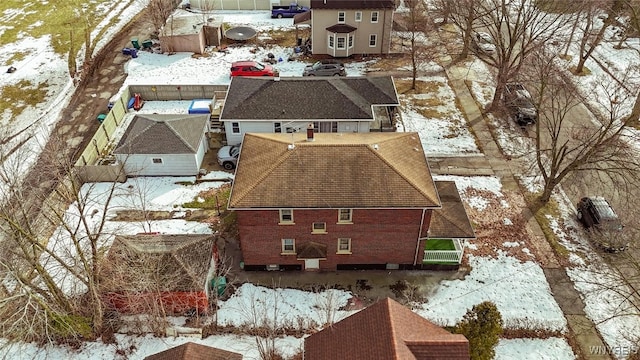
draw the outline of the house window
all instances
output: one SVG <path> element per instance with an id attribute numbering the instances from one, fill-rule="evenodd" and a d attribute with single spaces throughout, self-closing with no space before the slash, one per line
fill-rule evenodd
<path id="1" fill-rule="evenodd" d="M 339 254 L 351 254 L 351 239 L 349 238 L 340 238 L 338 239 L 337 252 Z"/>
<path id="2" fill-rule="evenodd" d="M 339 209 L 338 212 L 338 222 L 341 223 L 352 223 L 352 209 Z"/>
<path id="3" fill-rule="evenodd" d="M 152 158 L 153 165 L 154 164 L 162 164 L 163 162 L 162 158 Z"/>
<path id="4" fill-rule="evenodd" d="M 292 133 L 296 132 L 296 129 L 292 127 L 286 127 L 286 133 Z"/>
<path id="5" fill-rule="evenodd" d="M 348 38 L 348 48 L 353 48 L 353 35 L 349 35 Z"/>
<path id="6" fill-rule="evenodd" d="M 377 11 L 372 11 L 371 16 L 371 23 L 377 23 L 378 21 L 379 12 Z"/>
<path id="7" fill-rule="evenodd" d="M 342 50 L 346 49 L 346 38 L 344 37 L 338 37 L 337 40 L 337 49 L 342 49 Z"/>
<path id="8" fill-rule="evenodd" d="M 314 222 L 312 226 L 312 233 L 326 233 L 326 223 L 324 222 Z"/>
<path id="9" fill-rule="evenodd" d="M 340 11 L 339 13 L 338 11 L 338 23 L 345 23 L 345 19 L 346 15 L 344 11 Z"/>
<path id="10" fill-rule="evenodd" d="M 281 123 L 277 122 L 275 123 L 274 124 L 274 132 L 277 133 L 281 133 L 282 131 L 281 127 Z"/>
<path id="11" fill-rule="evenodd" d="M 375 34 L 371 34 L 369 40 L 369 46 L 371 47 L 375 47 L 377 42 L 377 35 Z"/>
<path id="12" fill-rule="evenodd" d="M 232 122 L 232 133 L 236 134 L 240 133 L 239 123 L 237 122 Z"/>
<path id="13" fill-rule="evenodd" d="M 282 254 L 295 254 L 295 239 L 282 239 Z"/>
<path id="14" fill-rule="evenodd" d="M 280 223 L 283 224 L 293 224 L 294 220 L 293 219 L 293 210 L 291 209 L 280 209 L 279 211 Z"/>
<path id="15" fill-rule="evenodd" d="M 337 133 L 338 131 L 338 123 L 336 122 L 327 121 L 323 122 L 313 122 L 314 130 L 315 133 Z"/>
<path id="16" fill-rule="evenodd" d="M 357 22 L 361 22 L 362 20 L 362 11 L 356 11 L 355 14 L 355 21 Z"/>
<path id="17" fill-rule="evenodd" d="M 329 35 L 328 42 L 328 47 L 331 49 L 335 48 L 334 47 L 334 37 L 333 35 Z"/>

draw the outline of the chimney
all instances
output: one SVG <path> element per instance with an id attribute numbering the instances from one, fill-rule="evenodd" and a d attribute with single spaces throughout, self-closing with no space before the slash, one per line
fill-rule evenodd
<path id="1" fill-rule="evenodd" d="M 313 123 L 309 123 L 308 127 L 307 128 L 307 141 L 312 142 L 310 141 L 314 141 L 314 130 Z"/>

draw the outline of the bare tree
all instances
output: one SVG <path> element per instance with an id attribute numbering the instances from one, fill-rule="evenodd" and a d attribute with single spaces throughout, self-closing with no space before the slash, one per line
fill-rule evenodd
<path id="1" fill-rule="evenodd" d="M 589 175 L 590 180 L 610 184 L 623 193 L 637 186 L 640 174 L 640 150 L 634 145 L 639 140 L 634 132 L 626 131 L 630 123 L 623 104 L 630 102 L 632 95 L 610 81 L 601 81 L 591 94 L 580 94 L 572 87 L 562 71 L 557 69 L 552 56 L 539 52 L 530 63 L 535 79 L 532 83 L 538 84 L 533 94 L 539 110 L 539 116 L 535 130 L 535 142 L 536 146 L 535 163 L 544 183 L 544 189 L 537 199 L 541 205 L 548 202 L 555 188 L 570 175 L 580 174 L 584 177 Z M 587 103 L 587 97 L 600 102 L 593 119 L 576 118 L 572 113 L 583 103 Z"/>
<path id="2" fill-rule="evenodd" d="M 176 8 L 174 0 L 150 0 L 149 3 L 148 8 L 152 24 L 158 32 L 164 25 L 166 21 L 171 15 Z"/>
<path id="3" fill-rule="evenodd" d="M 409 10 L 406 15 L 407 27 L 410 45 L 409 50 L 411 58 L 412 80 L 411 90 L 416 90 L 416 80 L 419 68 L 422 63 L 432 60 L 436 56 L 435 43 L 427 38 L 426 34 L 436 30 L 433 21 L 427 13 L 427 8 L 424 0 L 405 0 L 405 4 Z"/>
<path id="4" fill-rule="evenodd" d="M 13 184 L 9 189 L 8 199 L 0 209 L 0 275 L 4 281 L 0 303 L 1 332 L 3 337 L 31 341 L 77 341 L 100 334 L 103 326 L 104 311 L 99 290 L 100 281 L 98 264 L 104 253 L 103 246 L 108 237 L 105 227 L 105 214 L 110 200 L 114 197 L 115 183 L 102 189 L 100 195 L 104 201 L 96 202 L 94 197 L 99 195 L 89 187 L 81 188 L 80 182 L 75 178 L 72 164 L 55 153 L 44 153 L 38 166 L 49 166 L 40 173 L 41 177 L 28 178 L 25 184 Z M 3 168 L 5 178 L 15 177 L 10 168 Z"/>
<path id="5" fill-rule="evenodd" d="M 478 4 L 481 0 L 438 0 L 433 3 L 436 12 L 445 15 L 461 32 L 463 43 L 462 51 L 458 57 L 458 60 L 466 58 L 469 54 L 469 50 L 471 43 L 472 34 L 474 29 L 474 25 L 477 19 L 484 14 Z"/>
<path id="6" fill-rule="evenodd" d="M 496 79 L 496 88 L 492 102 L 489 109 L 498 109 L 500 104 L 506 84 L 513 79 L 517 78 L 523 65 L 529 58 L 532 53 L 554 39 L 558 32 L 565 24 L 561 9 L 553 8 L 554 12 L 544 11 L 540 8 L 543 4 L 561 6 L 566 2 L 542 2 L 534 4 L 525 0 L 488 0 L 475 3 L 479 14 L 474 25 L 488 33 L 495 42 L 496 49 L 494 54 L 484 54 L 481 49 L 472 49 L 479 59 L 497 70 Z"/>
<path id="7" fill-rule="evenodd" d="M 604 39 L 604 35 L 607 28 L 615 22 L 615 18 L 623 5 L 622 0 L 603 0 L 599 1 L 590 1 L 586 2 L 586 12 L 583 23 L 582 32 L 582 36 L 579 42 L 579 60 L 575 70 L 575 74 L 581 74 L 583 70 L 586 61 L 600 44 Z M 606 14 L 600 27 L 597 28 L 596 23 L 600 18 L 598 15 L 604 9 Z"/>

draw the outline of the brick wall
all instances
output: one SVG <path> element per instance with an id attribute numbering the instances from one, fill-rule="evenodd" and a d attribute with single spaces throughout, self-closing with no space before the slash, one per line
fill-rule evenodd
<path id="1" fill-rule="evenodd" d="M 271 264 L 288 265 L 303 264 L 303 260 L 298 260 L 296 255 L 282 255 L 282 239 L 288 238 L 295 239 L 296 250 L 304 243 L 311 241 L 327 245 L 327 260 L 320 260 L 320 270 L 334 270 L 338 264 L 413 264 L 423 211 L 419 209 L 387 210 L 353 209 L 351 225 L 338 223 L 338 209 L 320 209 L 316 210 L 293 210 L 294 225 L 279 225 L 279 212 L 275 210 L 247 210 L 237 211 L 240 243 L 245 265 L 264 265 Z M 337 254 L 338 238 L 351 238 L 351 254 Z M 312 222 L 326 222 L 326 234 L 312 234 Z M 430 218 L 430 211 L 426 211 L 422 235 L 426 234 Z M 420 248 L 418 257 L 420 262 L 424 248 Z"/>

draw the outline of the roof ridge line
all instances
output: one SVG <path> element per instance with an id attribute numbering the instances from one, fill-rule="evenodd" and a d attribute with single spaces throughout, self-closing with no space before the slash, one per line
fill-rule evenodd
<path id="1" fill-rule="evenodd" d="M 374 114 L 372 108 L 373 104 L 368 101 L 358 92 L 349 87 L 346 82 L 341 79 L 334 79 L 327 79 L 327 82 L 339 92 L 342 94 L 360 109 L 369 115 L 373 119 Z M 365 78 L 370 85 L 372 82 Z M 348 89 L 352 91 L 344 91 Z"/>
<path id="2" fill-rule="evenodd" d="M 366 144 L 366 147 L 388 166 L 396 172 L 396 173 L 416 190 L 426 198 L 432 200 L 430 196 L 426 193 L 413 181 L 408 178 L 404 173 L 399 171 L 397 167 L 396 167 L 377 151 L 373 146 L 375 144 Z M 441 201 L 436 193 L 437 200 L 441 206 Z M 388 139 L 379 143 L 381 143 L 393 140 L 394 139 Z M 409 136 L 413 133 L 406 133 L 405 136 Z M 431 171 L 429 166 L 429 172 Z M 428 160 L 427 165 L 428 167 Z M 426 154 L 425 157 L 426 160 Z"/>
<path id="3" fill-rule="evenodd" d="M 132 142 L 133 144 L 134 140 L 139 138 L 153 126 L 158 122 L 154 120 L 144 115 L 147 115 L 145 114 L 136 114 L 134 117 L 133 121 L 128 125 L 131 126 L 131 124 L 138 119 L 143 119 L 150 122 L 150 124 L 140 131 L 133 137 L 129 139 L 123 144 L 119 148 L 125 147 L 129 149 L 132 147 Z M 125 135 L 128 130 L 129 126 L 125 131 Z"/>
<path id="4" fill-rule="evenodd" d="M 186 119 L 177 119 L 179 120 L 162 121 L 170 130 L 172 132 L 176 135 L 185 146 L 195 153 L 197 152 L 197 149 L 194 149 L 186 140 L 179 131 L 176 130 L 170 123 L 174 121 L 182 121 Z"/>
<path id="5" fill-rule="evenodd" d="M 260 184 L 261 184 L 264 179 L 273 172 L 275 168 L 281 164 L 287 159 L 291 156 L 292 152 L 290 151 L 286 151 L 284 156 L 280 156 L 278 160 L 274 162 L 272 166 L 268 170 L 263 172 L 260 176 L 255 179 L 257 180 L 253 182 L 252 186 L 246 188 L 242 193 L 237 196 L 237 201 L 235 202 L 240 202 L 245 197 Z"/>

